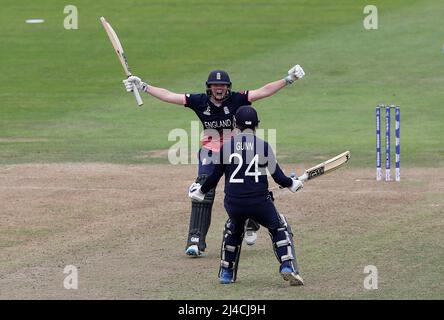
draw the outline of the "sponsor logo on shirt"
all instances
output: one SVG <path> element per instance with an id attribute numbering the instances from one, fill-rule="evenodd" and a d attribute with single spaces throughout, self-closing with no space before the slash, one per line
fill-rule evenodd
<path id="1" fill-rule="evenodd" d="M 208 104 L 206 111 L 203 112 L 203 114 L 207 115 L 211 115 L 211 108 Z"/>

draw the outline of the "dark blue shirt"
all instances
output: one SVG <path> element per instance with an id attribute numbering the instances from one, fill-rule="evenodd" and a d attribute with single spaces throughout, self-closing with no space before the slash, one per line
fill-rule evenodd
<path id="1" fill-rule="evenodd" d="M 225 128 L 228 131 L 233 129 L 233 117 L 240 106 L 251 105 L 251 104 L 248 100 L 248 91 L 244 91 L 240 92 L 231 92 L 230 96 L 225 100 L 223 102 L 221 106 L 217 106 L 212 103 L 209 96 L 205 94 L 185 94 L 186 100 L 185 107 L 192 109 L 196 114 L 202 123 L 204 130 L 203 146 L 216 152 L 218 152 L 223 142 L 223 137 L 222 132 Z M 221 135 L 219 140 L 214 137 L 215 134 L 211 133 L 212 129 L 216 131 L 217 135 Z M 228 138 L 232 136 L 229 134 Z"/>
<path id="2" fill-rule="evenodd" d="M 242 133 L 233 137 L 223 145 L 221 149 L 219 163 L 216 164 L 213 172 L 206 180 L 201 189 L 202 193 L 206 193 L 216 186 L 222 175 L 225 174 L 225 196 L 231 198 L 254 198 L 268 196 L 268 185 L 267 170 L 271 175 L 275 182 L 284 187 L 290 187 L 292 184 L 292 179 L 286 176 L 277 163 L 275 155 L 272 149 L 267 142 L 257 137 L 253 134 L 246 133 Z"/>

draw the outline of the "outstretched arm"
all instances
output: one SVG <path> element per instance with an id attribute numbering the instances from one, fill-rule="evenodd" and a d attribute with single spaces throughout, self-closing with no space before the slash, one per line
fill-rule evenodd
<path id="1" fill-rule="evenodd" d="M 162 101 L 169 103 L 180 105 L 184 105 L 186 102 L 184 94 L 180 94 L 172 92 L 166 89 L 152 86 L 144 82 L 138 77 L 134 76 L 131 76 L 127 79 L 123 80 L 125 87 L 128 92 L 133 91 L 134 84 L 139 91 L 140 92 L 146 92 L 152 96 Z"/>
<path id="2" fill-rule="evenodd" d="M 149 85 L 146 89 L 145 92 L 146 92 L 152 96 L 157 98 L 162 101 L 169 103 L 181 105 L 183 105 L 186 103 L 185 98 L 185 94 L 181 94 L 175 93 L 163 88 L 160 88 Z"/>
<path id="3" fill-rule="evenodd" d="M 274 94 L 278 91 L 283 88 L 287 85 L 292 84 L 296 80 L 302 78 L 305 74 L 304 70 L 298 64 L 288 71 L 288 75 L 283 79 L 279 80 L 269 83 L 258 89 L 249 91 L 249 102 L 253 102 L 263 98 L 268 97 Z"/>
<path id="4" fill-rule="evenodd" d="M 260 88 L 255 90 L 250 90 L 248 94 L 249 101 L 252 102 L 268 97 L 274 94 L 281 89 L 286 86 L 286 83 L 284 79 L 282 79 L 267 84 Z"/>
<path id="5" fill-rule="evenodd" d="M 289 177 L 286 176 L 282 170 L 277 162 L 276 157 L 274 152 L 268 144 L 268 159 L 267 167 L 274 181 L 279 184 L 282 188 L 286 187 L 292 192 L 294 193 L 300 190 L 303 186 L 303 182 L 299 180 L 295 174 Z"/>

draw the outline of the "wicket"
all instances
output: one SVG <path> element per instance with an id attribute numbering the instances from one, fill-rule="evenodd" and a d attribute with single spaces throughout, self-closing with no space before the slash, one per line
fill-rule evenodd
<path id="1" fill-rule="evenodd" d="M 390 142 L 391 132 L 390 128 L 391 124 L 391 109 L 395 109 L 395 180 L 399 182 L 400 180 L 400 107 L 396 105 L 378 105 L 376 108 L 376 180 L 378 181 L 382 180 L 381 157 L 381 108 L 385 108 L 385 177 L 385 181 L 391 181 L 391 176 L 390 172 L 391 170 L 391 144 Z"/>

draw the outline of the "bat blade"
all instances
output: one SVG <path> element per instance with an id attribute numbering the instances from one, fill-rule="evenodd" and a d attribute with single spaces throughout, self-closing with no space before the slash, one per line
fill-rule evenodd
<path id="1" fill-rule="evenodd" d="M 304 181 L 313 179 L 337 169 L 347 163 L 351 155 L 349 150 L 340 154 L 335 157 L 306 170 L 304 174 L 297 179 Z"/>
<path id="2" fill-rule="evenodd" d="M 127 59 L 120 41 L 116 33 L 109 23 L 108 23 L 104 17 L 101 17 L 100 20 L 116 53 L 121 64 L 127 77 L 131 76 L 132 74 L 129 67 Z M 134 84 L 133 90 L 136 100 L 139 106 L 142 106 L 143 104 L 140 94 L 135 85 Z"/>

